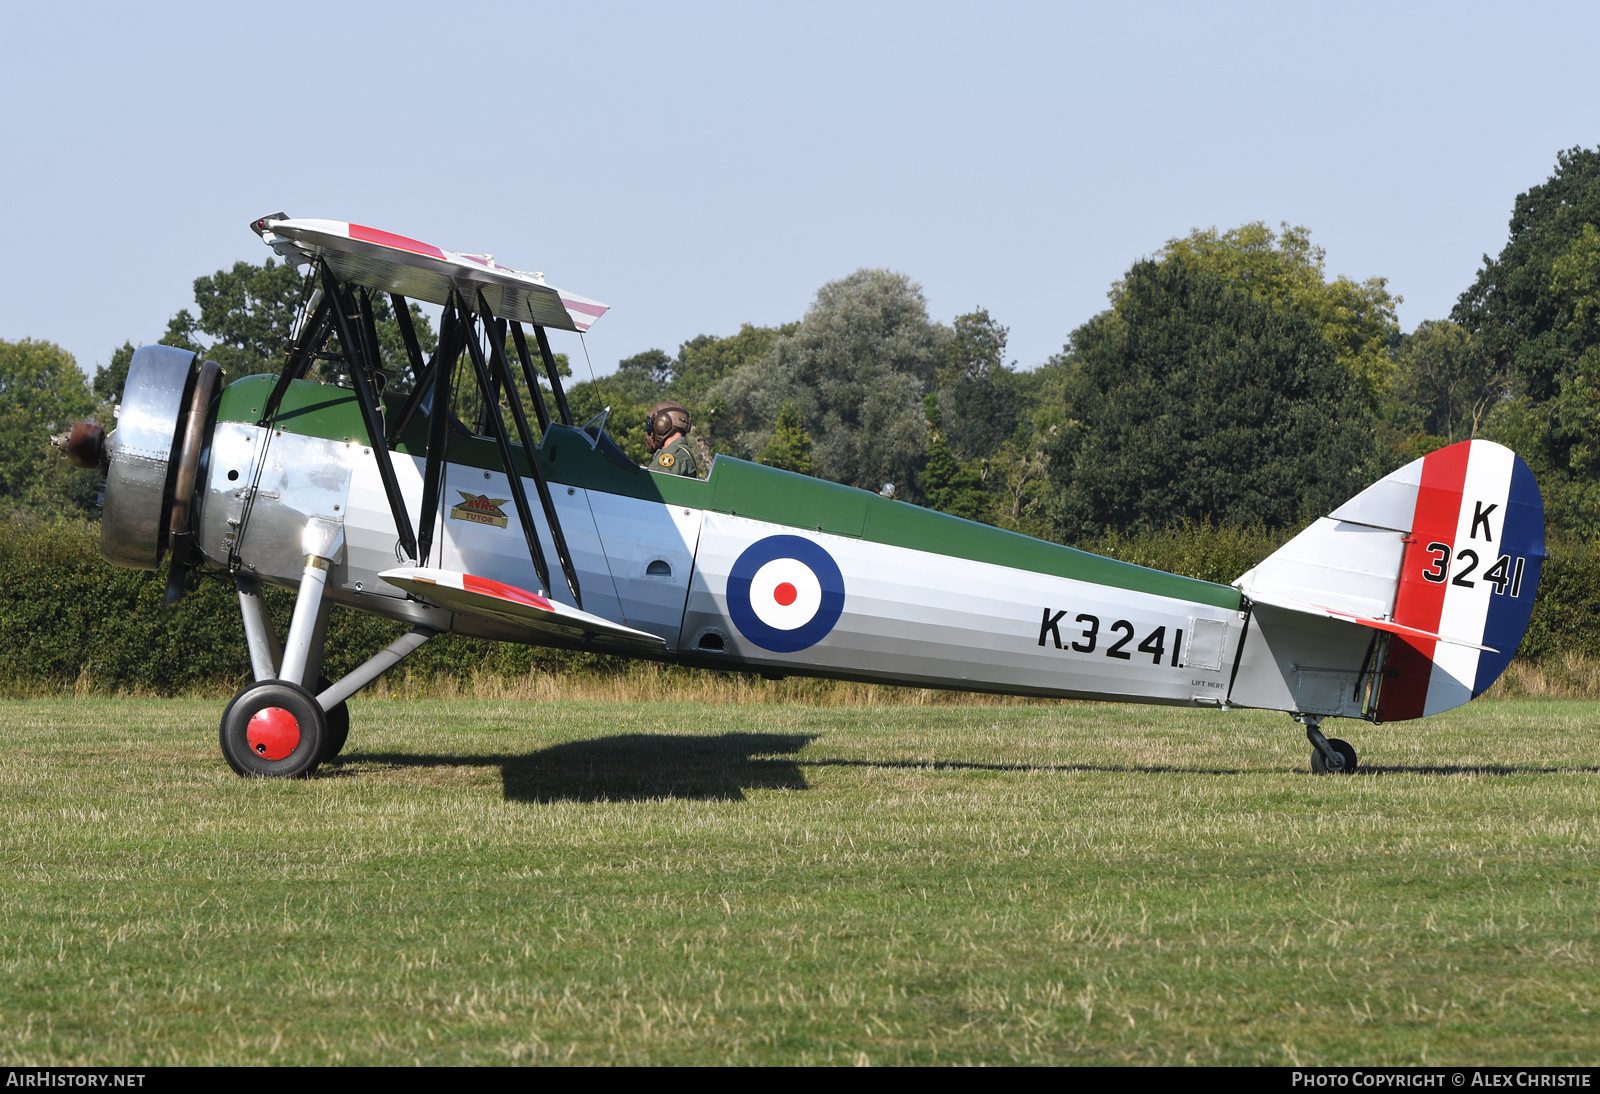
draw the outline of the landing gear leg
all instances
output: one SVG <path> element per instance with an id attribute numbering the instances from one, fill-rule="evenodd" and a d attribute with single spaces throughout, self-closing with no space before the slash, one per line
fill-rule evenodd
<path id="1" fill-rule="evenodd" d="M 257 580 L 240 577 L 237 587 L 255 681 L 240 690 L 223 714 L 219 738 L 225 759 L 241 776 L 298 777 L 310 774 L 320 762 L 337 754 L 348 732 L 348 713 L 339 702 L 322 705 L 307 685 L 318 684 L 329 606 L 322 596 L 329 566 L 343 546 L 343 526 L 314 518 L 307 525 L 302 542 L 306 563 L 286 641 L 281 648 Z"/>
<path id="2" fill-rule="evenodd" d="M 321 673 L 328 624 L 332 603 L 325 596 L 320 602 L 313 629 L 304 674 L 305 687 L 318 696 L 329 689 L 331 682 Z M 347 743 L 350 725 L 350 715 L 347 703 L 342 701 L 333 706 L 323 705 L 328 726 L 319 763 L 325 763 L 338 756 Z"/>
<path id="3" fill-rule="evenodd" d="M 239 597 L 256 681 L 241 689 L 222 716 L 221 739 L 223 754 L 235 771 L 245 776 L 292 777 L 310 774 L 316 766 L 337 756 L 347 740 L 349 725 L 347 699 L 435 635 L 436 631 L 419 625 L 332 685 L 320 673 L 330 605 L 323 595 L 328 569 L 342 547 L 343 527 L 313 518 L 303 538 L 307 559 L 288 635 L 281 649 L 256 581 L 239 578 Z"/>
<path id="4" fill-rule="evenodd" d="M 335 685 L 322 676 L 317 677 L 316 701 L 325 713 L 327 729 L 319 762 L 327 762 L 339 755 L 348 738 L 350 719 L 347 699 L 432 637 L 435 632 L 426 628 L 416 628 L 348 674 Z"/>
<path id="5" fill-rule="evenodd" d="M 282 659 L 282 650 L 265 604 L 259 582 L 254 579 L 240 576 L 236 583 L 246 637 L 254 676 L 257 681 L 276 680 Z"/>
<path id="6" fill-rule="evenodd" d="M 343 547 L 343 526 L 313 518 L 308 524 L 303 540 L 306 562 L 296 599 L 287 639 L 284 644 L 281 677 L 296 684 L 315 682 L 321 659 L 321 640 L 325 635 L 327 617 L 323 596 L 329 569 Z"/>
<path id="7" fill-rule="evenodd" d="M 1357 764 L 1357 755 L 1353 746 L 1341 739 L 1328 739 L 1322 733 L 1319 727 L 1321 719 L 1306 715 L 1295 715 L 1296 719 L 1305 725 L 1307 737 L 1313 747 L 1311 759 L 1311 769 L 1314 774 L 1349 774 L 1355 771 Z"/>
<path id="8" fill-rule="evenodd" d="M 282 649 L 257 580 L 241 576 L 236 581 L 253 673 L 257 682 L 276 681 L 283 656 Z M 338 755 L 348 739 L 350 716 L 347 704 L 342 701 L 325 709 L 326 727 L 319 762 L 325 763 Z M 316 677 L 317 686 L 310 691 L 320 694 L 332 685 L 321 673 L 321 664 L 331 603 L 324 598 L 318 610 L 306 672 L 307 677 Z"/>

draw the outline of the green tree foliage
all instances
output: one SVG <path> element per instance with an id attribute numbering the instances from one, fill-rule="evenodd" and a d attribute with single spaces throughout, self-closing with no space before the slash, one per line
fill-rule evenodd
<path id="1" fill-rule="evenodd" d="M 1600 233 L 1592 223 L 1584 223 L 1582 232 L 1552 265 L 1551 287 L 1557 298 L 1565 304 L 1571 316 L 1566 329 L 1582 340 L 1584 356 L 1592 354 L 1600 340 Z"/>
<path id="2" fill-rule="evenodd" d="M 623 450 L 638 463 L 646 463 L 649 455 L 645 440 L 644 421 L 649 406 L 658 399 L 655 395 L 631 386 L 626 379 L 620 380 L 613 376 L 606 376 L 593 381 L 585 381 L 574 385 L 568 393 L 569 403 L 576 423 L 580 426 L 609 407 L 610 413 L 606 421 L 606 430 Z"/>
<path id="3" fill-rule="evenodd" d="M 1585 495 L 1593 493 L 1600 474 L 1600 234 L 1592 224 L 1585 224 L 1582 234 L 1552 266 L 1552 288 L 1571 316 L 1567 330 L 1583 342 L 1583 349 L 1562 380 L 1560 393 L 1553 402 L 1556 422 L 1566 446 L 1566 472 L 1583 487 Z M 1597 512 L 1591 498 L 1585 507 L 1592 518 Z"/>
<path id="4" fill-rule="evenodd" d="M 1456 323 L 1444 320 L 1421 322 L 1415 331 L 1401 340 L 1395 394 L 1402 405 L 1413 411 L 1423 435 L 1438 444 L 1423 444 L 1423 448 L 1437 447 L 1476 436 L 1489 411 L 1508 393 L 1490 358 L 1481 353 L 1470 333 Z"/>
<path id="5" fill-rule="evenodd" d="M 17 514 L 0 518 L 0 696 L 89 688 L 95 691 L 174 694 L 195 690 L 225 695 L 252 677 L 233 583 L 190 572 L 183 600 L 173 610 L 162 605 L 166 574 L 107 566 L 99 556 L 95 526 L 79 520 L 45 520 Z M 408 658 L 397 677 L 446 678 L 467 683 L 483 672 L 523 678 L 532 671 L 620 671 L 628 662 L 599 655 L 440 635 Z M 406 631 L 407 625 L 336 606 L 330 618 L 325 675 L 338 679 Z M 281 632 L 292 614 L 293 592 L 270 587 L 264 593 Z"/>
<path id="6" fill-rule="evenodd" d="M 1368 406 L 1375 409 L 1391 389 L 1394 362 L 1388 346 L 1399 332 L 1395 308 L 1403 299 L 1390 295 L 1385 277 L 1373 277 L 1359 283 L 1343 276 L 1325 280 L 1325 249 L 1311 244 L 1309 229 L 1282 224 L 1280 236 L 1261 222 L 1253 222 L 1220 234 L 1216 229 L 1196 230 L 1185 238 L 1169 240 L 1158 259 L 1185 262 L 1257 298 L 1275 304 L 1291 304 L 1310 318 L 1333 348 L 1337 358 L 1357 379 Z M 1120 306 L 1121 286 L 1113 288 L 1113 302 Z"/>
<path id="7" fill-rule="evenodd" d="M 717 452 L 752 455 L 737 442 L 737 429 L 729 429 L 727 400 L 718 392 L 718 385 L 741 369 L 751 365 L 768 353 L 776 339 L 794 334 L 800 324 L 790 323 L 775 327 L 758 327 L 745 322 L 737 333 L 724 337 L 702 334 L 681 344 L 664 395 L 674 398 L 690 410 L 696 424 L 695 435 L 707 466 Z"/>
<path id="8" fill-rule="evenodd" d="M 1142 534 L 1131 534 L 1113 531 L 1092 539 L 1079 541 L 1076 546 L 1094 553 L 1159 570 L 1223 584 L 1230 584 L 1283 546 L 1300 529 L 1295 526 L 1271 529 L 1259 524 L 1215 524 L 1208 520 L 1197 522 L 1182 520 L 1161 530 Z"/>
<path id="9" fill-rule="evenodd" d="M 983 473 L 976 464 L 963 462 L 956 458 L 942 431 L 942 417 L 939 394 L 931 393 L 925 398 L 924 409 L 929 435 L 926 460 L 919 477 L 922 492 L 929 506 L 940 511 L 972 520 L 985 520 L 989 515 L 991 500 L 986 491 Z"/>
<path id="10" fill-rule="evenodd" d="M 108 364 L 97 366 L 92 385 L 93 394 L 99 402 L 112 404 L 120 402 L 129 367 L 136 348 L 130 340 L 114 350 Z"/>
<path id="11" fill-rule="evenodd" d="M 939 378 L 938 402 L 943 425 L 942 434 L 955 458 L 968 460 L 987 458 L 1015 435 L 1019 420 L 1020 402 L 1012 374 L 1003 362 L 1008 330 L 992 319 L 985 308 L 955 318 L 952 338 L 946 343 Z"/>
<path id="12" fill-rule="evenodd" d="M 780 412 L 770 439 L 759 457 L 759 462 L 801 474 L 809 475 L 813 472 L 811 454 L 814 438 L 806 431 L 803 417 L 798 406 L 792 402 L 785 404 Z"/>
<path id="13" fill-rule="evenodd" d="M 169 334 L 193 337 L 196 329 L 211 338 L 207 356 L 219 363 L 233 377 L 279 371 L 291 343 L 291 333 L 297 308 L 305 296 L 306 278 L 295 267 L 267 258 L 261 266 L 239 261 L 231 269 L 196 278 L 193 287 L 199 318 L 188 322 L 189 330 L 175 331 L 169 326 Z M 187 309 L 178 316 L 188 317 Z"/>
<path id="14" fill-rule="evenodd" d="M 620 361 L 616 370 L 609 379 L 616 388 L 626 391 L 634 401 L 648 406 L 656 401 L 673 379 L 675 363 L 672 357 L 664 351 L 653 348 Z"/>
<path id="15" fill-rule="evenodd" d="M 795 332 L 776 339 L 766 354 L 724 379 L 711 393 L 725 400 L 728 429 L 743 452 L 763 452 L 785 404 L 797 406 L 814 441 L 812 456 L 817 475 L 875 489 L 884 482 L 911 485 L 927 451 L 922 400 L 936 378 L 950 330 L 929 320 L 921 288 L 904 275 L 885 270 L 865 269 L 823 287 Z"/>
<path id="16" fill-rule="evenodd" d="M 200 333 L 198 322 L 187 309 L 180 309 L 169 321 L 166 330 L 157 343 L 182 349 L 204 356 L 209 349 L 205 344 L 195 339 Z"/>
<path id="17" fill-rule="evenodd" d="M 484 400 L 478 388 L 475 371 L 469 352 L 464 348 L 454 365 L 452 377 L 452 403 L 456 417 L 463 426 L 474 432 L 487 435 L 488 421 L 483 412 Z M 540 440 L 538 418 L 534 400 L 527 383 L 514 339 L 508 330 L 502 350 L 524 413 L 537 444 Z M 533 372 L 540 396 L 552 421 L 560 422 L 559 412 L 547 380 L 544 365 L 535 340 L 529 335 L 526 339 Z M 501 390 L 499 400 L 501 418 L 509 438 L 517 444 L 517 429 L 506 394 Z M 553 354 L 558 374 L 564 378 L 572 375 L 568 354 Z M 405 390 L 410 384 L 398 384 L 395 390 Z M 383 328 L 379 326 L 380 344 L 384 339 Z M 398 351 L 403 358 L 405 351 L 401 344 Z M 425 350 L 425 356 L 433 351 L 429 345 Z M 418 330 L 420 343 L 423 334 Z"/>
<path id="18" fill-rule="evenodd" d="M 1357 492 L 1377 469 L 1377 452 L 1362 389 L 1311 320 L 1292 305 L 1269 303 L 1183 261 L 1135 264 L 1123 282 L 1117 307 L 1091 320 L 1073 334 L 1070 378 L 1064 392 L 1069 421 L 1048 443 L 1051 476 L 1058 489 L 1055 518 L 1059 532 L 1072 540 L 1116 530 L 1158 530 L 1184 519 L 1282 527 L 1297 520 L 1307 508 L 1327 510 Z"/>
<path id="19" fill-rule="evenodd" d="M 162 607 L 165 574 L 109 567 L 98 557 L 96 528 L 85 521 L 0 516 L 0 694 L 9 697 L 75 691 L 227 695 L 251 676 L 235 590 L 230 584 L 190 572 L 185 596 L 175 610 Z M 1554 662 L 1573 652 L 1600 656 L 1600 556 L 1593 543 L 1568 536 L 1551 539 L 1530 627 L 1518 656 Z M 1081 547 L 1131 562 L 1209 580 L 1228 583 L 1281 545 L 1288 532 L 1255 526 L 1215 526 L 1203 522 L 1178 525 L 1150 535 L 1111 534 L 1080 542 Z M 531 672 L 625 672 L 628 661 L 598 655 L 441 635 L 413 654 L 389 679 L 448 679 L 467 684 L 484 673 L 524 678 Z M 337 679 L 403 633 L 408 626 L 336 606 L 332 614 L 325 674 Z M 268 587 L 265 595 L 279 627 L 286 626 L 292 606 L 291 592 Z"/>
<path id="20" fill-rule="evenodd" d="M 647 462 L 649 454 L 645 443 L 644 420 L 650 406 L 661 399 L 673 372 L 674 360 L 661 349 L 650 349 L 623 360 L 612 375 L 574 385 L 569 393 L 569 401 L 578 424 L 582 424 L 609 405 L 611 412 L 607 422 L 607 431 L 632 458 L 641 463 Z"/>
<path id="21" fill-rule="evenodd" d="M 374 321 L 383 367 L 393 375 L 392 385 L 394 390 L 410 391 L 415 379 L 412 362 L 387 292 L 372 295 Z M 408 310 L 424 364 L 437 347 L 437 336 L 428 317 L 416 303 L 408 301 Z M 518 370 L 514 348 L 508 340 L 509 360 L 514 375 Z"/>
<path id="22" fill-rule="evenodd" d="M 978 519 L 1010 530 L 1041 538 L 1050 538 L 1054 529 L 1049 519 L 1050 482 L 1046 473 L 1048 465 L 1048 448 L 1057 427 L 1052 426 L 1042 431 L 1034 431 L 1021 425 L 1015 439 L 1007 442 L 992 456 L 984 462 L 984 480 L 988 495 L 986 511 Z"/>
<path id="23" fill-rule="evenodd" d="M 1062 445 L 1077 453 L 1084 425 L 1067 390 L 1083 379 L 1076 354 L 1067 354 L 1032 372 L 1016 372 L 1005 360 L 1007 329 L 981 308 L 955 318 L 951 329 L 930 320 L 919 288 L 902 274 L 863 270 L 822 287 L 803 321 L 778 327 L 743 326 L 728 338 L 702 334 L 681 344 L 675 357 L 654 348 L 627 358 L 607 377 L 566 386 L 575 418 L 582 423 L 609 407 L 608 430 L 632 457 L 644 461 L 643 412 L 656 400 L 673 398 L 690 408 L 704 456 L 727 452 L 873 489 L 892 480 L 907 499 L 1035 535 L 1051 530 L 1063 503 Z M 1304 229 L 1285 227 L 1280 236 L 1258 222 L 1226 233 L 1207 231 L 1169 242 L 1159 264 L 1188 267 L 1276 309 L 1307 315 L 1369 399 L 1388 382 L 1388 341 L 1394 339 L 1393 304 L 1382 280 L 1324 279 L 1322 254 Z M 222 361 L 233 373 L 274 370 L 282 361 L 296 312 L 313 286 L 293 269 L 268 260 L 256 267 L 244 262 L 195 281 L 195 307 L 174 314 L 162 340 Z M 403 390 L 411 369 L 385 293 L 373 297 L 384 361 Z M 487 429 L 482 402 L 464 358 L 457 371 L 455 411 L 472 430 Z M 96 374 L 96 394 L 113 398 L 124 381 L 133 346 L 125 343 Z M 1412 347 L 1418 391 L 1439 379 L 1425 338 Z M 1128 327 L 1129 284 L 1116 285 L 1106 331 Z M 1448 435 L 1464 395 L 1452 388 L 1441 409 Z M 414 307 L 413 314 L 426 354 L 437 342 L 431 327 Z M 1439 417 L 1409 413 L 1419 436 Z M 514 366 L 515 383 L 527 407 L 533 395 Z M 509 409 L 502 397 L 501 416 L 510 429 Z"/>
<path id="24" fill-rule="evenodd" d="M 1450 317 L 1466 329 L 1513 397 L 1494 406 L 1483 432 L 1517 450 L 1530 464 L 1543 489 L 1548 518 L 1555 527 L 1589 535 L 1600 529 L 1600 342 L 1600 298 L 1596 294 L 1600 270 L 1600 151 L 1575 148 L 1559 154 L 1552 177 L 1515 198 L 1507 243 L 1497 258 L 1486 258 L 1473 284 L 1459 299 Z"/>
<path id="25" fill-rule="evenodd" d="M 1576 655 L 1592 658 L 1600 656 L 1600 546 L 1591 538 L 1558 533 L 1547 541 L 1548 556 L 1542 568 L 1535 606 L 1528 628 L 1518 652 L 1519 658 L 1557 664 Z"/>
<path id="26" fill-rule="evenodd" d="M 692 439 L 699 444 L 706 467 L 716 452 L 735 452 L 751 455 L 725 436 L 722 427 L 726 404 L 713 390 L 719 382 L 762 356 L 778 338 L 799 328 L 797 323 L 780 328 L 760 328 L 745 323 L 737 334 L 724 338 L 703 334 L 682 344 L 675 359 L 659 349 L 650 349 L 621 361 L 613 374 L 571 386 L 568 395 L 576 417 L 582 422 L 607 406 L 612 407 L 607 430 L 630 455 L 644 463 L 648 455 L 644 437 L 644 417 L 650 405 L 665 399 L 677 400 L 689 410 L 695 424 Z"/>
<path id="27" fill-rule="evenodd" d="M 681 344 L 669 383 L 672 396 L 691 408 L 706 403 L 713 388 L 735 372 L 763 357 L 778 338 L 793 335 L 798 329 L 799 323 L 785 324 L 779 327 L 757 327 L 745 322 L 735 335 L 720 337 L 703 334 Z"/>
<path id="28" fill-rule="evenodd" d="M 0 340 L 0 494 L 7 506 L 63 515 L 88 513 L 98 492 L 99 477 L 93 472 L 70 468 L 61 454 L 49 444 L 50 436 L 93 416 L 94 397 L 73 356 L 54 343 L 25 339 L 15 342 Z"/>
<path id="29" fill-rule="evenodd" d="M 1050 445 L 1067 422 L 1066 387 L 1071 371 L 1066 355 L 1058 355 L 1038 368 L 1026 371 L 1007 371 L 1007 382 L 1015 397 L 1018 419 L 1014 434 L 982 461 L 984 481 L 989 494 L 989 507 L 982 520 L 1007 529 L 1047 539 L 1056 534 L 1050 516 L 1055 490 L 1047 473 Z"/>
<path id="30" fill-rule="evenodd" d="M 1554 175 L 1516 198 L 1510 222 L 1508 241 L 1497 258 L 1486 257 L 1474 282 L 1461 296 L 1450 317 L 1471 331 L 1502 370 L 1515 377 L 1519 390 L 1537 404 L 1558 396 L 1562 378 L 1600 336 L 1600 332 L 1582 323 L 1574 324 L 1579 299 L 1571 293 L 1572 282 L 1556 276 L 1556 263 L 1582 243 L 1586 225 L 1600 225 L 1600 151 L 1575 148 L 1559 154 Z"/>
<path id="31" fill-rule="evenodd" d="M 539 429 L 537 413 L 534 404 L 535 398 L 527 384 L 513 340 L 507 338 L 506 359 L 510 365 L 518 394 L 530 427 L 537 434 Z M 560 422 L 559 410 L 552 394 L 537 347 L 530 337 L 529 342 L 530 357 L 538 394 L 551 421 Z M 564 353 L 553 354 L 558 375 L 563 378 L 564 392 L 568 387 L 564 380 L 572 374 L 568 355 Z M 505 406 L 508 435 L 515 436 L 515 426 L 509 414 L 509 405 Z"/>

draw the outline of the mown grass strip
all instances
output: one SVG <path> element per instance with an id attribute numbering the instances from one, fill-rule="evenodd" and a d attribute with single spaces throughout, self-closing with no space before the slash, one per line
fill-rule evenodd
<path id="1" fill-rule="evenodd" d="M 303 783 L 250 783 L 235 778 L 215 755 L 216 702 L 85 699 L 0 704 L 0 1058 L 9 1063 L 468 1062 L 1593 1063 L 1600 1048 L 1600 897 L 1595 849 L 1598 706 L 1571 701 L 1491 701 L 1417 724 L 1345 727 L 1368 771 L 1348 778 L 1312 778 L 1299 729 L 1285 716 L 1074 704 L 868 707 L 494 700 L 357 702 L 350 755 Z"/>

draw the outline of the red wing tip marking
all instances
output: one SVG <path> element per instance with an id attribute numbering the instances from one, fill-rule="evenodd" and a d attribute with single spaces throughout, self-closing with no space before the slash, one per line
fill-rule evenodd
<path id="1" fill-rule="evenodd" d="M 497 580 L 448 570 L 402 567 L 379 573 L 384 580 L 448 608 L 471 615 L 480 612 L 529 626 L 557 626 L 659 648 L 667 645 L 661 637 L 552 600 L 535 592 Z M 468 602 L 450 596 L 451 591 L 494 600 L 507 607 Z"/>
<path id="2" fill-rule="evenodd" d="M 426 571 L 404 568 L 385 572 L 379 576 L 393 582 L 406 582 L 462 591 L 497 599 L 547 612 L 559 614 L 560 610 L 547 598 L 537 593 L 503 582 L 470 574 L 441 570 Z"/>
<path id="3" fill-rule="evenodd" d="M 469 574 L 462 574 L 462 586 L 464 590 L 537 608 L 546 611 L 554 611 L 552 603 L 546 598 L 530 591 L 491 579 L 477 577 Z"/>
<path id="4" fill-rule="evenodd" d="M 438 247 L 411 238 L 362 225 L 351 223 L 347 226 L 350 239 L 377 244 L 442 260 L 446 258 L 444 252 Z"/>

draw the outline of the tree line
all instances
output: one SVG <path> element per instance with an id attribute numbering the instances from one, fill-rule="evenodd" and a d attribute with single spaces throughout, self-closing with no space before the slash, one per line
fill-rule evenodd
<path id="1" fill-rule="evenodd" d="M 976 520 L 1073 544 L 1203 522 L 1284 530 L 1333 507 L 1382 474 L 1443 445 L 1473 436 L 1500 439 L 1528 459 L 1542 485 L 1552 528 L 1588 538 L 1600 516 L 1600 149 L 1560 152 L 1552 176 L 1515 198 L 1505 248 L 1485 261 L 1450 313 L 1402 334 L 1386 279 L 1328 277 L 1323 253 L 1305 227 L 1251 223 L 1225 231 L 1198 229 L 1134 263 L 1108 291 L 1108 307 L 1073 331 L 1060 352 L 1032 369 L 1007 359 L 1007 328 L 981 306 L 945 324 L 931 319 L 920 286 L 901 272 L 867 268 L 822 286 L 803 315 L 791 323 L 689 339 L 673 353 L 654 347 L 621 361 L 612 375 L 569 385 L 569 400 L 580 421 L 610 406 L 609 431 L 641 462 L 646 406 L 669 397 L 691 408 L 704 455 L 728 454 L 875 490 L 894 482 L 899 498 Z M 24 339 L 0 347 L 0 492 L 13 510 L 92 516 L 98 483 L 49 454 L 44 438 L 69 421 L 96 416 L 108 424 L 135 347 L 125 342 L 88 378 L 54 343 Z M 308 287 L 301 272 L 270 259 L 195 279 L 193 306 L 174 313 L 159 341 L 201 351 L 236 376 L 277 371 Z M 381 294 L 376 299 L 379 337 L 392 384 L 403 389 L 410 376 L 398 324 Z M 490 413 L 469 383 L 458 385 L 456 414 L 470 424 Z M 428 353 L 437 339 L 424 313 L 412 305 L 413 322 Z"/>

